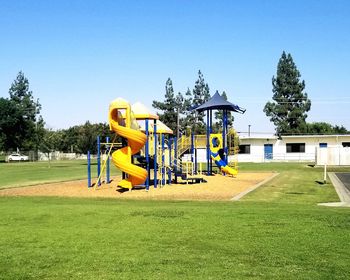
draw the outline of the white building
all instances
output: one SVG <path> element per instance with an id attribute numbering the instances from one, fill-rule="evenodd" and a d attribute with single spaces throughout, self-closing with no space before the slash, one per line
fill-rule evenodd
<path id="1" fill-rule="evenodd" d="M 238 156 L 238 162 L 255 162 L 278 161 L 305 161 L 314 162 L 317 164 L 324 164 L 327 159 L 327 164 L 334 165 L 350 165 L 350 135 L 304 135 L 284 136 L 278 137 L 274 135 L 251 134 L 249 137 L 247 134 L 240 134 L 240 153 Z"/>
<path id="2" fill-rule="evenodd" d="M 290 162 L 294 161 L 312 162 L 318 165 L 328 164 L 329 165 L 350 165 L 350 135 L 306 135 L 284 136 L 278 137 L 271 134 L 255 134 L 239 133 L 240 143 L 240 152 L 237 157 L 238 162 L 272 162 L 270 161 Z M 206 149 L 197 149 L 197 162 L 206 162 Z M 188 154 L 184 155 L 185 160 L 190 160 L 191 156 Z"/>

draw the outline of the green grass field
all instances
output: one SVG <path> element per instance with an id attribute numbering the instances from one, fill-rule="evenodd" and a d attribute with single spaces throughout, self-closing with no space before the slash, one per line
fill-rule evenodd
<path id="1" fill-rule="evenodd" d="M 48 162 L 28 162 L 0 163 L 0 188 L 7 188 L 32 185 L 51 182 L 58 182 L 70 180 L 84 179 L 87 178 L 87 162 L 84 160 L 73 160 L 69 161 L 53 161 L 49 164 Z M 92 161 L 91 173 L 92 171 L 92 176 L 97 177 L 96 163 Z M 114 168 L 116 167 L 111 166 L 115 175 L 121 173 Z"/>
<path id="2" fill-rule="evenodd" d="M 41 183 L 80 179 L 87 177 L 87 168 L 86 161 L 52 161 L 49 167 L 49 162 L 26 162 L 0 163 L 0 188 L 5 188 L 22 186 L 33 185 Z"/>
<path id="3" fill-rule="evenodd" d="M 110 199 L 93 199 L 26 197 L 0 197 L 0 279 L 199 279 L 349 279 L 350 275 L 350 208 L 332 208 L 316 206 L 318 202 L 337 201 L 337 196 L 331 184 L 321 185 L 323 169 L 309 167 L 305 164 L 271 164 L 241 164 L 241 171 L 277 171 L 280 175 L 238 202 L 212 202 L 122 201 Z M 55 176 L 46 175 L 45 180 L 57 180 L 58 172 L 65 173 L 65 179 L 78 178 L 86 167 L 81 163 L 63 163 Z M 28 164 L 25 175 L 31 172 L 34 181 L 36 171 L 41 174 L 39 167 Z M 21 168 L 15 172 L 17 178 L 8 181 L 10 185 L 17 185 L 22 175 Z M 0 164 L 0 178 L 4 178 L 4 171 L 13 166 Z M 68 168 L 76 168 L 75 172 L 68 174 Z"/>

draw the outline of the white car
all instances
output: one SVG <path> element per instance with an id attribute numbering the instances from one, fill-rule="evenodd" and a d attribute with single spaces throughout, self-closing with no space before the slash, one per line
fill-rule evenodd
<path id="1" fill-rule="evenodd" d="M 28 159 L 28 156 L 17 154 L 19 153 L 15 153 L 10 155 L 9 155 L 7 160 L 8 162 L 13 161 L 28 161 L 29 157 Z"/>

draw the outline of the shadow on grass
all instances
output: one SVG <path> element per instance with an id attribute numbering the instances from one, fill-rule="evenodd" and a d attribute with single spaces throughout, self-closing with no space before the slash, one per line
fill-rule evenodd
<path id="1" fill-rule="evenodd" d="M 97 166 L 97 164 L 95 161 L 94 163 L 90 163 L 90 166 Z M 86 163 L 82 163 L 78 165 L 86 166 L 89 164 Z"/>
<path id="2" fill-rule="evenodd" d="M 302 192 L 286 192 L 285 194 L 298 195 L 302 195 L 306 193 Z"/>
<path id="3" fill-rule="evenodd" d="M 314 182 L 317 183 L 319 185 L 325 185 L 327 184 L 323 181 L 317 180 Z"/>

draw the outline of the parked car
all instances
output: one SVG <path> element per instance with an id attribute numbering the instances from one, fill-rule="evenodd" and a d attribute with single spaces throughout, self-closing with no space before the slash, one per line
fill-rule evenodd
<path id="1" fill-rule="evenodd" d="M 8 162 L 13 161 L 28 161 L 29 157 L 28 159 L 28 156 L 17 154 L 19 153 L 14 153 L 10 155 L 9 155 L 7 159 Z"/>

